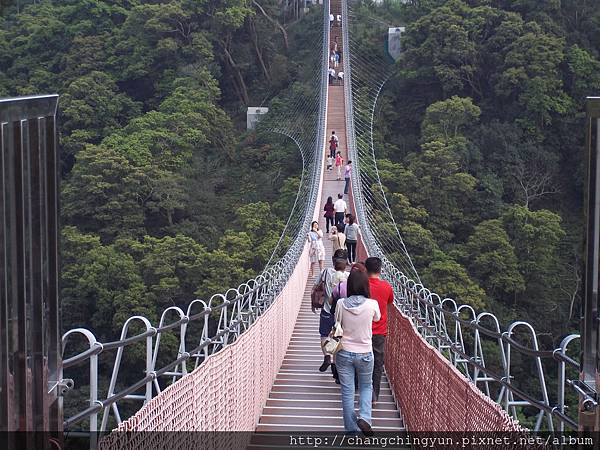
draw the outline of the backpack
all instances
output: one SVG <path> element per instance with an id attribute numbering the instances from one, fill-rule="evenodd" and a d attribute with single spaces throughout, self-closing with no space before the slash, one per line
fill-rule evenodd
<path id="1" fill-rule="evenodd" d="M 311 308 L 313 312 L 317 309 L 322 309 L 327 296 L 326 293 L 327 269 L 325 269 L 325 277 L 320 277 L 321 279 L 318 284 L 314 285 L 311 294 Z"/>

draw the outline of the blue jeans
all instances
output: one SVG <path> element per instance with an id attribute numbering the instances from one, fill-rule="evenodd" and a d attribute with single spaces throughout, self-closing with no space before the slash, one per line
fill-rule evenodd
<path id="1" fill-rule="evenodd" d="M 372 376 L 374 364 L 373 352 L 363 353 L 355 353 L 344 350 L 342 350 L 336 354 L 336 365 L 340 380 L 343 410 L 343 414 L 345 430 L 349 432 L 358 432 L 360 430 L 356 422 L 360 418 L 371 424 L 372 420 Z M 355 370 L 358 377 L 359 399 L 359 417 L 356 416 L 354 408 L 355 380 Z"/>

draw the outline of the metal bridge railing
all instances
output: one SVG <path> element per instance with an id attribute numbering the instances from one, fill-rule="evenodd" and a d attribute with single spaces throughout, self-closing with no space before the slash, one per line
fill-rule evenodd
<path id="1" fill-rule="evenodd" d="M 552 431 L 556 421 L 561 432 L 567 427 L 577 429 L 577 421 L 568 412 L 566 401 L 566 387 L 570 386 L 578 395 L 583 406 L 594 407 L 597 403 L 577 379 L 568 380 L 567 369 L 578 369 L 579 365 L 567 352 L 579 338 L 578 334 L 566 336 L 558 348 L 550 350 L 540 349 L 538 336 L 531 325 L 522 321 L 511 323 L 504 332 L 496 316 L 487 312 L 478 313 L 468 305 L 458 305 L 453 299 L 441 297 L 409 277 L 388 258 L 377 238 L 377 233 L 371 227 L 370 215 L 367 210 L 369 202 L 362 190 L 361 168 L 372 173 L 377 173 L 375 157 L 361 160 L 357 147 L 357 131 L 354 123 L 355 111 L 353 106 L 364 107 L 364 101 L 358 105 L 352 91 L 352 70 L 350 49 L 348 0 L 342 0 L 343 53 L 347 136 L 349 159 L 354 160 L 352 190 L 357 218 L 361 226 L 364 244 L 370 256 L 379 256 L 383 262 L 383 276 L 393 285 L 396 296 L 396 304 L 405 315 L 409 317 L 423 339 L 432 345 L 485 394 L 500 404 L 513 418 L 517 418 L 518 408 L 530 406 L 538 409 L 534 430 L 540 430 L 544 421 L 548 430 Z M 526 391 L 518 385 L 513 374 L 515 354 L 521 355 L 529 359 L 533 365 L 532 377 L 536 380 L 536 393 Z M 548 363 L 555 363 L 558 378 L 555 399 L 549 395 L 545 373 Z M 370 153 L 374 155 L 372 135 L 361 138 L 370 144 Z M 493 355 L 499 355 L 500 361 L 494 361 L 498 367 L 491 368 L 489 363 Z M 380 86 L 371 106 L 372 112 L 380 91 Z M 529 342 L 528 346 L 520 341 L 525 337 Z M 371 129 L 366 131 L 372 133 L 373 117 L 371 113 Z M 490 352 L 490 345 L 496 346 Z"/>
<path id="2" fill-rule="evenodd" d="M 90 431 L 106 431 L 110 412 L 114 414 L 117 424 L 122 421 L 119 405 L 120 400 L 133 400 L 145 403 L 162 391 L 161 378 L 172 383 L 200 365 L 206 358 L 232 343 L 266 311 L 285 285 L 295 266 L 304 248 L 304 241 L 296 241 L 284 257 L 257 277 L 242 284 L 236 289 L 230 289 L 224 294 L 215 294 L 207 302 L 197 299 L 191 302 L 185 311 L 175 306 L 167 308 L 162 314 L 158 326 L 153 326 L 149 320 L 142 316 L 132 316 L 124 323 L 119 339 L 111 342 L 99 342 L 91 331 L 81 328 L 70 330 L 63 335 L 63 354 L 67 354 L 69 347 L 75 343 L 77 338 L 82 338 L 89 349 L 63 360 L 63 380 L 66 371 L 77 366 L 87 365 L 89 369 L 89 407 L 64 420 L 64 428 L 68 429 L 85 419 L 89 419 Z M 142 344 L 144 348 L 144 375 L 131 385 L 117 391 L 116 387 L 121 371 L 124 351 L 136 344 Z M 107 394 L 100 399 L 99 392 L 99 356 L 110 351 L 116 351 Z M 165 366 L 157 366 L 159 351 L 168 351 L 160 346 L 163 336 L 167 332 L 177 333 L 179 342 L 177 356 Z M 196 342 L 189 342 L 189 327 L 197 325 Z M 216 324 L 216 332 L 209 334 L 211 314 Z M 141 327 L 142 331 L 130 336 L 130 330 L 135 326 Z M 98 428 L 98 416 L 102 412 L 102 425 Z"/>

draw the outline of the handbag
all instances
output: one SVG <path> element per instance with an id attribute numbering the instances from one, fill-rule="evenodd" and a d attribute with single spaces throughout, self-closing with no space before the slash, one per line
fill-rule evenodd
<path id="1" fill-rule="evenodd" d="M 324 352 L 333 356 L 343 348 L 342 344 L 343 330 L 341 324 L 342 308 L 337 307 L 335 313 L 335 318 L 336 320 L 330 332 L 328 337 L 323 341 L 322 346 Z M 341 301 L 343 306 L 343 299 L 342 301 Z"/>

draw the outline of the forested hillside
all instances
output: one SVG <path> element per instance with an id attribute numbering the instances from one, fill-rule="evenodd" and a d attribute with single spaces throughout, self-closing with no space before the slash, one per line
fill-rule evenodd
<path id="1" fill-rule="evenodd" d="M 504 323 L 514 320 L 528 320 L 556 345 L 561 336 L 576 327 L 580 292 L 583 225 L 584 96 L 600 94 L 600 10 L 590 1 L 433 0 L 397 3 L 389 2 L 379 9 L 364 3 L 362 13 L 377 16 L 393 25 L 406 25 L 401 59 L 396 62 L 395 74 L 386 86 L 378 106 L 376 148 L 381 174 L 392 208 L 413 259 L 424 281 L 438 293 L 498 314 Z"/>
<path id="2" fill-rule="evenodd" d="M 295 1 L 286 14 L 276 0 L 68 1 L 14 2 L 4 5 L 0 19 L 0 95 L 59 92 L 61 97 L 63 261 L 62 297 L 65 327 L 95 322 L 102 334 L 113 335 L 127 315 L 140 312 L 154 318 L 164 307 L 223 290 L 258 272 L 274 247 L 295 194 L 301 164 L 294 147 L 269 136 L 244 132 L 245 106 L 267 104 L 295 79 L 303 79 L 302 65 L 310 55 L 317 14 L 297 23 L 299 3 Z M 362 12 L 395 25 L 407 25 L 401 58 L 378 103 L 375 144 L 381 174 L 392 209 L 416 265 L 426 284 L 441 294 L 496 313 L 506 322 L 521 318 L 532 322 L 555 341 L 574 325 L 581 285 L 584 97 L 600 93 L 600 12 L 592 2 L 581 0 L 426 0 L 401 2 L 390 1 L 378 8 L 368 2 L 361 3 Z M 383 49 L 383 38 L 367 31 L 359 38 Z"/>
<path id="3" fill-rule="evenodd" d="M 199 2 L 192 0 L 148 1 L 95 0 L 31 1 L 18 0 L 3 6 L 0 19 L 0 96 L 51 93 L 60 93 L 60 134 L 62 154 L 62 305 L 64 330 L 81 325 L 92 329 L 101 340 L 115 338 L 126 317 L 141 313 L 155 323 L 164 308 L 227 290 L 261 271 L 276 245 L 296 193 L 301 164 L 296 147 L 278 138 L 244 131 L 246 106 L 265 105 L 292 82 L 303 82 L 302 65 L 310 55 L 305 42 L 319 17 L 316 12 L 300 23 L 298 2 L 291 2 L 287 13 L 273 0 L 236 0 Z"/>

